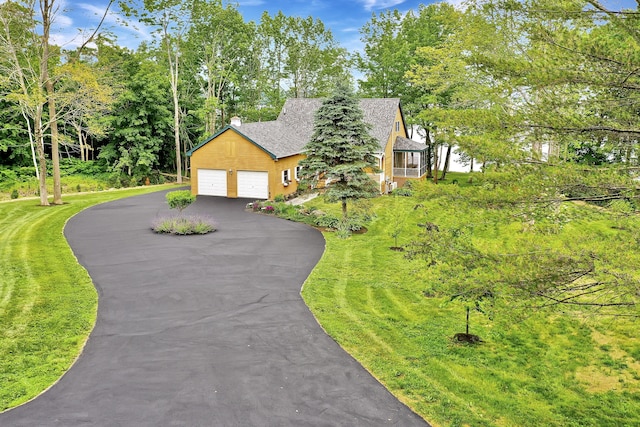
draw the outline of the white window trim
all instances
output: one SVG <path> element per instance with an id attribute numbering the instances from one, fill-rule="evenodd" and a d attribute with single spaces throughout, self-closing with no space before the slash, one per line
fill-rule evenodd
<path id="1" fill-rule="evenodd" d="M 282 183 L 286 186 L 289 184 L 290 180 L 290 169 L 287 169 L 282 171 Z"/>
<path id="2" fill-rule="evenodd" d="M 302 168 L 301 166 L 296 166 L 294 170 L 295 179 L 296 181 L 300 181 L 300 178 L 299 173 Z"/>

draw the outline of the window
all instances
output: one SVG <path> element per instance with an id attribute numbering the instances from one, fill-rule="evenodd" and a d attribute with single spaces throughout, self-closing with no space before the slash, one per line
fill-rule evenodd
<path id="1" fill-rule="evenodd" d="M 283 171 L 282 172 L 282 180 L 283 184 L 288 184 L 290 181 L 290 170 L 288 169 Z"/>
<path id="2" fill-rule="evenodd" d="M 296 166 L 295 171 L 295 177 L 296 181 L 300 181 L 300 176 L 301 166 Z"/>
<path id="3" fill-rule="evenodd" d="M 400 122 L 398 121 L 397 120 L 395 125 L 396 129 L 396 132 L 400 132 Z"/>

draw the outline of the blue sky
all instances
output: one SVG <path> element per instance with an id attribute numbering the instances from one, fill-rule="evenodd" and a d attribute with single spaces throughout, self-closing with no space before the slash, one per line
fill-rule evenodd
<path id="1" fill-rule="evenodd" d="M 273 15 L 281 10 L 285 15 L 320 18 L 333 33 L 335 38 L 340 41 L 341 45 L 351 51 L 361 49 L 359 29 L 371 18 L 372 13 L 377 13 L 389 9 L 397 9 L 402 12 L 417 8 L 421 4 L 431 4 L 439 0 L 275 0 L 237 0 L 239 10 L 247 21 L 252 20 L 258 22 L 264 10 Z M 107 0 L 55 0 L 60 7 L 52 33 L 53 41 L 68 48 L 79 45 L 82 41 L 79 31 L 90 31 L 96 24 L 102 15 L 107 4 Z M 152 39 L 151 30 L 131 20 L 126 28 L 122 26 L 122 19 L 111 13 L 105 23 L 105 28 L 117 33 L 119 44 L 133 49 L 143 40 Z M 601 2 L 615 10 L 622 8 L 636 8 L 636 0 L 604 0 Z M 459 7 L 465 0 L 445 0 Z"/>

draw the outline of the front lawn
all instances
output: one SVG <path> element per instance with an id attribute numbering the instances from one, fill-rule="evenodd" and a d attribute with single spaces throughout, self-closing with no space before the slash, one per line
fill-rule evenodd
<path id="1" fill-rule="evenodd" d="M 140 188 L 118 191 L 107 191 L 79 196 L 64 196 L 65 204 L 60 206 L 40 207 L 35 199 L 0 203 L 0 411 L 13 407 L 32 399 L 54 383 L 71 365 L 80 353 L 95 322 L 97 305 L 97 293 L 85 269 L 79 265 L 63 235 L 63 227 L 69 218 L 89 206 L 108 201 L 163 189 L 169 186 Z"/>
<path id="2" fill-rule="evenodd" d="M 464 305 L 432 292 L 439 287 L 427 273 L 424 261 L 407 259 L 404 253 L 389 248 L 408 243 L 422 230 L 416 224 L 425 222 L 424 209 L 437 218 L 456 218 L 455 207 L 438 206 L 439 211 L 426 200 L 410 197 L 384 196 L 371 201 L 376 217 L 368 226 L 368 232 L 341 239 L 334 233 L 325 233 L 326 249 L 325 254 L 304 285 L 302 296 L 320 323 L 333 338 L 360 362 L 394 394 L 432 424 L 438 426 L 611 426 L 640 425 L 640 339 L 637 332 L 637 321 L 620 318 L 580 318 L 557 312 L 531 312 L 523 316 L 498 311 L 493 320 L 472 310 L 470 332 L 478 335 L 485 341 L 477 346 L 452 341 L 453 334 L 465 331 Z M 620 232 L 595 210 L 589 215 L 593 229 L 606 229 L 608 233 Z M 305 206 L 329 211 L 339 208 L 315 199 Z M 576 232 L 574 227 L 567 226 L 566 233 Z"/>

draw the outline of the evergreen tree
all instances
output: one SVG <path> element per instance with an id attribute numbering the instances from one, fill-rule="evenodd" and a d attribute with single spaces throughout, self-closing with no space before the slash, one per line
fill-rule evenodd
<path id="1" fill-rule="evenodd" d="M 303 177 L 315 185 L 320 178 L 326 181 L 326 194 L 330 201 L 341 201 L 344 220 L 347 216 L 347 201 L 374 196 L 380 190 L 366 172 L 377 172 L 377 160 L 374 155 L 380 148 L 377 142 L 369 133 L 370 126 L 364 121 L 364 115 L 352 90 L 345 85 L 340 85 L 331 97 L 325 100 L 316 113 L 314 121 L 314 130 L 310 141 L 305 147 L 307 158 L 300 162 Z"/>

